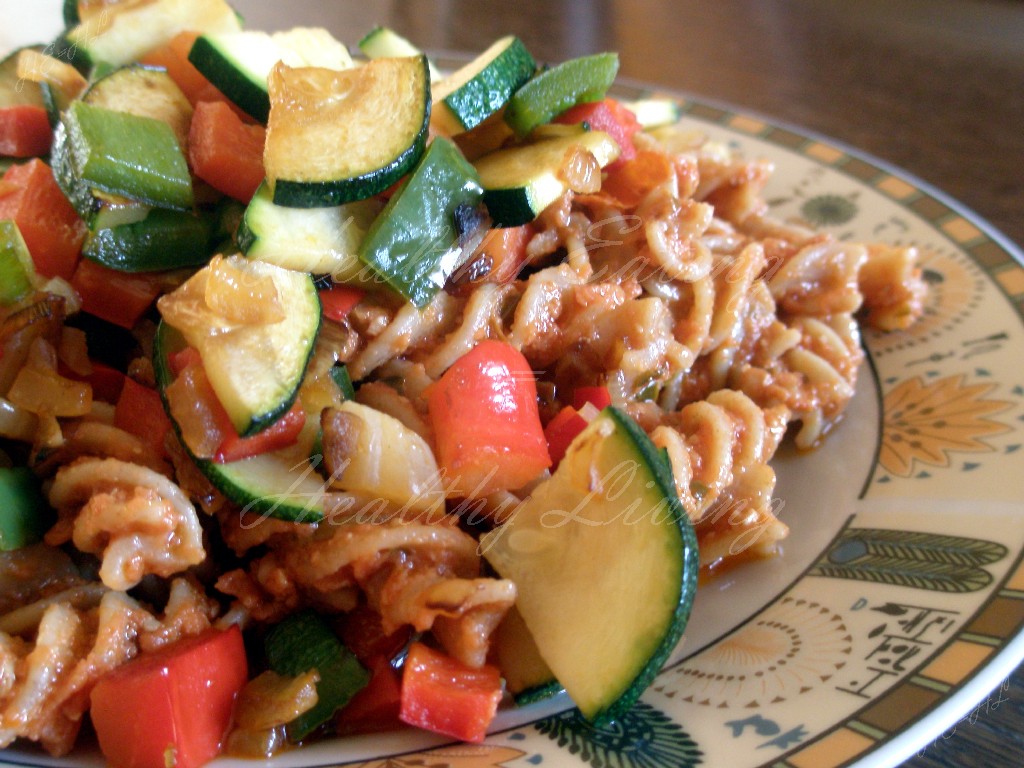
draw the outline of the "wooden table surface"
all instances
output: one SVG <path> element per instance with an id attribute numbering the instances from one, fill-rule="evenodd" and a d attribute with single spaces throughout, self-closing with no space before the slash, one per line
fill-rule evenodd
<path id="1" fill-rule="evenodd" d="M 314 0 L 237 0 L 233 3 L 256 29 L 304 23 L 325 25 L 351 45 L 375 23 L 387 24 L 428 50 L 479 51 L 500 35 L 517 33 L 538 59 L 556 61 L 605 49 L 620 52 L 621 76 L 681 90 L 818 132 L 892 163 L 956 198 L 1021 246 L 1024 239 L 1024 2 L 985 0 L 561 0 L 403 0 L 324 3 Z M 910 768 L 945 766 L 1019 767 L 1024 761 L 1024 679 L 1020 670 L 960 723 L 904 765 Z"/>

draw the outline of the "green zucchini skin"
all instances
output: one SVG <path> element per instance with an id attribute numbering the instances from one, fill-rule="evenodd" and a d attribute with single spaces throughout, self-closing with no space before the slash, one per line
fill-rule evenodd
<path id="1" fill-rule="evenodd" d="M 519 38 L 511 36 L 499 40 L 479 58 L 451 76 L 457 78 L 468 69 L 479 69 L 464 82 L 449 93 L 437 94 L 441 97 L 436 107 L 440 119 L 447 129 L 453 132 L 471 130 L 507 104 L 515 92 L 529 81 L 538 68 L 536 62 Z M 442 80 L 439 86 L 443 89 L 446 81 Z"/>
<path id="2" fill-rule="evenodd" d="M 479 159 L 476 166 L 484 192 L 484 201 L 497 227 L 513 227 L 533 221 L 544 209 L 568 190 L 569 186 L 560 172 L 566 153 L 577 147 L 592 153 L 602 168 L 619 156 L 619 147 L 608 134 L 598 131 L 582 131 L 577 133 L 566 133 L 529 144 L 496 151 Z"/>
<path id="3" fill-rule="evenodd" d="M 421 92 L 422 118 L 414 136 L 410 136 L 407 145 L 383 165 L 352 176 L 316 181 L 277 178 L 273 184 L 273 202 L 277 205 L 300 208 L 331 207 L 369 198 L 386 191 L 414 168 L 426 151 L 431 112 L 430 81 L 426 56 L 419 56 L 422 69 L 422 88 Z"/>
<path id="4" fill-rule="evenodd" d="M 188 55 L 188 60 L 209 80 L 234 103 L 253 118 L 265 125 L 269 116 L 270 104 L 266 83 L 257 83 L 242 69 L 237 66 L 229 54 L 220 48 L 215 41 L 206 36 L 199 36 L 195 41 Z"/>
<path id="5" fill-rule="evenodd" d="M 181 431 L 171 412 L 165 389 L 174 381 L 169 362 L 169 355 L 184 345 L 180 334 L 164 322 L 158 326 L 154 344 L 153 362 L 157 385 L 165 410 L 182 445 L 191 459 L 216 489 L 245 512 L 257 516 L 274 518 L 290 522 L 314 524 L 323 520 L 325 515 L 323 505 L 316 495 L 324 491 L 319 477 L 311 466 L 296 466 L 291 458 L 275 461 L 273 454 L 232 463 L 220 464 L 195 456 L 181 438 Z M 283 487 L 273 483 L 283 478 Z"/>
<path id="6" fill-rule="evenodd" d="M 697 537 L 690 519 L 679 498 L 668 459 L 654 445 L 638 424 L 623 411 L 610 406 L 605 411 L 629 437 L 644 463 L 651 468 L 656 490 L 665 500 L 672 520 L 678 526 L 681 539 L 681 560 L 682 576 L 678 602 L 675 608 L 670 631 L 666 633 L 649 663 L 635 680 L 622 698 L 594 718 L 595 724 L 605 724 L 625 714 L 654 680 L 682 637 L 691 613 L 696 592 L 699 570 L 699 555 Z"/>
<path id="7" fill-rule="evenodd" d="M 430 110 L 428 105 L 423 123 L 412 144 L 385 166 L 355 177 L 315 182 L 277 179 L 273 191 L 273 202 L 278 205 L 300 208 L 331 207 L 372 197 L 385 191 L 403 176 L 410 172 L 425 152 L 428 132 Z"/>
<path id="8" fill-rule="evenodd" d="M 324 619 L 310 609 L 288 616 L 269 630 L 264 641 L 264 648 L 271 669 L 279 674 L 295 676 L 316 668 L 321 678 L 316 686 L 319 701 L 312 708 L 287 724 L 286 729 L 290 741 L 299 742 L 333 717 L 335 712 L 349 702 L 354 695 L 369 683 L 371 674 L 340 640 Z"/>
<path id="9" fill-rule="evenodd" d="M 680 640 L 692 607 L 699 567 L 696 535 L 675 489 L 669 464 L 640 427 L 624 411 L 608 406 L 576 437 L 555 473 L 535 488 L 508 522 L 481 537 L 481 552 L 500 575 L 517 582 L 517 607 L 537 645 L 537 651 L 587 719 L 601 726 L 628 711 L 651 683 Z M 615 634 L 604 631 L 612 623 L 619 625 Z M 547 684 L 534 693 L 549 693 Z"/>
<path id="10" fill-rule="evenodd" d="M 201 266 L 209 261 L 214 224 L 210 216 L 152 208 L 141 221 L 98 230 L 89 234 L 83 246 L 83 256 L 109 268 L 125 272 L 150 272 Z"/>

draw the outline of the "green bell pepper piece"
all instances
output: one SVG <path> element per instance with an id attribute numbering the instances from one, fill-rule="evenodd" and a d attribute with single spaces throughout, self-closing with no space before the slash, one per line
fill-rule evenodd
<path id="1" fill-rule="evenodd" d="M 394 195 L 371 225 L 359 249 L 359 258 L 382 277 L 390 286 L 419 307 L 425 306 L 444 285 L 450 275 L 459 265 L 458 230 L 454 219 L 458 208 L 466 206 L 477 208 L 482 201 L 483 191 L 475 170 L 451 141 L 438 136 L 431 144 L 405 183 Z"/>
<path id="2" fill-rule="evenodd" d="M 63 120 L 70 157 L 70 170 L 78 180 L 98 190 L 165 208 L 187 210 L 193 206 L 193 190 L 187 162 L 170 127 L 160 120 L 114 111 L 76 100 L 65 113 Z"/>
<path id="3" fill-rule="evenodd" d="M 602 53 L 569 60 L 537 74 L 514 94 L 507 105 L 504 115 L 506 123 L 521 137 L 525 137 L 535 128 L 549 122 L 558 115 L 579 103 L 600 101 L 614 81 L 619 65 L 618 56 L 614 53 Z"/>

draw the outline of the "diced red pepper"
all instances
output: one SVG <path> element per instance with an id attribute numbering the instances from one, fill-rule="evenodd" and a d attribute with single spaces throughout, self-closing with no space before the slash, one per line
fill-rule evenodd
<path id="1" fill-rule="evenodd" d="M 306 418 L 306 412 L 297 401 L 288 412 L 269 427 L 250 437 L 240 437 L 234 429 L 226 412 L 218 402 L 223 418 L 222 423 L 225 429 L 225 437 L 212 459 L 217 463 L 231 463 L 287 447 L 294 444 L 303 428 Z"/>
<path id="2" fill-rule="evenodd" d="M 360 288 L 343 284 L 335 284 L 331 288 L 318 291 L 324 317 L 337 322 L 341 322 L 365 295 L 365 290 Z"/>
<path id="3" fill-rule="evenodd" d="M 634 113 L 615 99 L 609 97 L 597 102 L 590 102 L 574 106 L 554 119 L 553 123 L 574 124 L 586 122 L 592 130 L 606 131 L 618 144 L 620 149 L 619 158 L 608 167 L 612 169 L 636 156 L 636 151 L 632 138 L 641 128 Z"/>
<path id="4" fill-rule="evenodd" d="M 608 388 L 605 386 L 584 386 L 575 388 L 573 392 L 573 407 L 578 410 L 582 408 L 588 403 L 592 404 L 597 410 L 602 410 L 611 405 L 612 401 Z"/>
<path id="5" fill-rule="evenodd" d="M 337 713 L 336 726 L 338 733 L 344 735 L 377 732 L 394 729 L 400 726 L 399 716 L 401 705 L 401 679 L 390 663 L 389 658 L 378 654 L 365 663 L 371 671 L 372 676 L 368 685 L 356 693 L 350 701 Z"/>
<path id="6" fill-rule="evenodd" d="M 56 183 L 51 168 L 41 160 L 34 159 L 26 163 L 11 166 L 3 175 L 4 190 L 0 197 L 0 219 L 12 219 L 17 225 L 31 254 L 37 273 L 49 278 L 58 276 L 70 280 L 76 269 L 87 228 L 78 216 Z"/>
<path id="7" fill-rule="evenodd" d="M 526 358 L 508 343 L 486 339 L 455 362 L 427 392 L 429 416 L 436 436 L 439 461 L 451 494 L 479 497 L 497 491 L 522 487 L 552 464 L 539 415 L 535 377 Z"/>
<path id="8" fill-rule="evenodd" d="M 264 178 L 263 153 L 267 131 L 260 125 L 246 125 L 224 102 L 199 102 L 195 108 L 189 132 L 189 162 L 195 174 L 220 192 L 243 202 L 249 202 Z"/>
<path id="9" fill-rule="evenodd" d="M 141 385 L 129 377 L 125 377 L 120 395 L 115 408 L 114 424 L 119 428 L 140 438 L 152 447 L 157 455 L 166 455 L 164 443 L 166 435 L 171 427 L 171 423 L 165 412 L 159 393 L 154 389 Z"/>
<path id="10" fill-rule="evenodd" d="M 0 108 L 0 156 L 24 158 L 41 156 L 49 153 L 53 134 L 46 109 L 35 105 L 16 105 Z"/>
<path id="11" fill-rule="evenodd" d="M 502 695 L 500 671 L 488 664 L 478 669 L 471 668 L 419 642 L 412 644 L 405 662 L 402 682 L 400 719 L 408 724 L 468 742 L 480 742 L 485 738 L 487 729 L 494 717 Z"/>
<path id="12" fill-rule="evenodd" d="M 247 681 L 248 669 L 241 632 L 234 626 L 225 631 L 211 630 L 136 658 L 101 677 L 92 690 L 90 715 L 97 734 L 101 750 L 110 768 L 197 768 L 217 756 L 230 723 L 235 698 Z"/>
<path id="13" fill-rule="evenodd" d="M 81 298 L 83 310 L 114 324 L 130 330 L 161 293 L 162 288 L 157 278 L 113 270 L 86 259 L 81 259 L 71 279 L 71 283 Z"/>
<path id="14" fill-rule="evenodd" d="M 565 406 L 548 424 L 544 431 L 554 468 L 560 463 L 573 439 L 586 428 L 587 422 L 573 406 Z"/>

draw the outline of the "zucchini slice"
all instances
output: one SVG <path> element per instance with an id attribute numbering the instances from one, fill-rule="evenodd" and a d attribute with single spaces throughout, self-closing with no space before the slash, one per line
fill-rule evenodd
<path id="1" fill-rule="evenodd" d="M 239 256 L 229 256 L 212 262 L 175 291 L 162 297 L 158 304 L 165 321 L 176 328 L 200 354 L 206 374 L 213 389 L 240 436 L 250 436 L 271 425 L 291 407 L 295 400 L 319 331 L 321 310 L 315 284 L 310 276 Z M 248 316 L 268 307 L 252 307 L 253 303 L 268 302 L 268 292 L 275 294 L 273 311 L 255 319 Z M 210 295 L 222 297 L 217 305 L 211 305 Z M 217 278 L 217 270 L 225 270 L 224 278 Z"/>
<path id="2" fill-rule="evenodd" d="M 51 125 L 55 126 L 59 120 L 60 113 L 69 106 L 72 100 L 79 97 L 88 85 L 85 77 L 74 67 L 65 61 L 31 48 L 24 48 L 17 53 L 17 74 L 21 82 L 22 91 L 28 90 L 28 83 L 36 83 L 50 120 Z"/>
<path id="3" fill-rule="evenodd" d="M 87 235 L 82 252 L 83 256 L 112 269 L 127 272 L 149 272 L 200 266 L 209 261 L 214 224 L 212 214 L 196 215 L 192 213 L 154 208 L 147 211 L 143 219 L 96 229 Z"/>
<path id="4" fill-rule="evenodd" d="M 195 464 L 217 489 L 245 512 L 301 523 L 314 523 L 322 520 L 325 514 L 323 502 L 324 493 L 323 480 L 308 459 L 317 430 L 304 429 L 297 444 L 288 448 L 236 462 L 221 464 L 191 455 Z M 187 344 L 180 333 L 166 323 L 158 325 L 154 343 L 154 366 L 159 390 L 172 423 L 178 429 L 166 399 L 165 390 L 173 381 L 169 357 Z"/>
<path id="5" fill-rule="evenodd" d="M 646 130 L 676 124 L 682 116 L 682 111 L 678 102 L 670 98 L 645 98 L 624 103 L 635 115 L 642 128 Z"/>
<path id="6" fill-rule="evenodd" d="M 17 48 L 0 61 L 0 108 L 18 106 L 32 106 L 45 108 L 45 104 L 37 82 L 27 81 L 18 73 L 20 57 L 23 51 L 29 51 L 38 52 L 38 47 Z"/>
<path id="7" fill-rule="evenodd" d="M 353 63 L 347 48 L 322 28 L 298 28 L 272 34 L 259 31 L 246 31 L 223 34 L 207 34 L 197 38 L 189 54 L 189 61 L 211 82 L 246 113 L 262 123 L 267 123 L 270 107 L 268 80 L 271 71 L 279 60 L 292 67 L 320 67 L 337 70 L 352 68 Z"/>
<path id="8" fill-rule="evenodd" d="M 239 17 L 225 0 L 154 0 L 151 2 L 120 5 L 112 4 L 105 5 L 102 12 L 90 15 L 66 33 L 67 40 L 75 50 L 83 52 L 94 65 L 101 61 L 118 67 L 140 59 L 145 53 L 166 43 L 181 32 L 190 30 L 202 33 L 223 33 L 241 30 Z"/>
<path id="9" fill-rule="evenodd" d="M 476 161 L 475 165 L 484 189 L 484 201 L 496 225 L 500 227 L 518 226 L 534 220 L 542 211 L 571 187 L 564 171 L 567 163 L 572 161 L 573 153 L 583 150 L 592 154 L 602 169 L 619 156 L 619 147 L 612 137 L 600 130 L 580 133 L 572 133 L 490 153 Z"/>
<path id="10" fill-rule="evenodd" d="M 296 676 L 312 670 L 318 672 L 319 680 L 316 685 L 317 701 L 313 707 L 285 725 L 289 741 L 299 742 L 333 717 L 336 711 L 346 705 L 353 696 L 369 684 L 371 675 L 350 650 L 344 646 L 326 620 L 311 610 L 291 614 L 269 630 L 264 641 L 265 654 L 271 669 L 279 674 Z"/>
<path id="11" fill-rule="evenodd" d="M 517 583 L 517 606 L 545 662 L 587 718 L 601 723 L 616 717 L 630 707 L 651 682 L 679 640 L 688 619 L 696 587 L 698 558 L 695 534 L 680 504 L 668 466 L 644 432 L 623 412 L 609 406 L 574 440 L 554 475 L 540 485 L 505 524 L 481 538 L 481 553 L 501 576 Z"/>
<path id="12" fill-rule="evenodd" d="M 435 85 L 433 89 L 434 123 L 448 135 L 453 136 L 473 128 L 505 106 L 514 93 L 532 77 L 538 66 L 522 42 L 516 36 L 507 36 L 496 41 L 478 57 Z"/>
<path id="13" fill-rule="evenodd" d="M 423 57 L 378 59 L 344 72 L 320 68 L 291 68 L 279 62 L 269 76 L 271 105 L 264 159 L 267 177 L 274 190 L 274 203 L 294 207 L 329 207 L 373 196 L 393 185 L 412 168 L 425 149 L 430 110 L 427 58 Z"/>
<path id="14" fill-rule="evenodd" d="M 561 690 L 561 685 L 556 681 L 552 672 L 541 656 L 531 634 L 517 608 L 513 606 L 506 614 L 492 636 L 492 654 L 494 661 L 500 669 L 508 691 L 514 696 L 517 704 L 524 705 L 545 697 L 547 693 L 553 694 Z"/>
<path id="15" fill-rule="evenodd" d="M 521 137 L 525 137 L 536 127 L 550 121 L 559 114 L 580 103 L 600 100 L 614 81 L 618 68 L 618 56 L 614 53 L 602 53 L 569 60 L 538 74 L 516 92 L 510 100 L 504 114 L 506 122 Z"/>
<path id="16" fill-rule="evenodd" d="M 393 196 L 368 231 L 359 252 L 360 259 L 377 273 L 395 290 L 419 307 L 425 306 L 444 285 L 450 275 L 460 266 L 462 253 L 455 217 L 459 211 L 475 211 L 479 206 L 483 193 L 474 170 L 451 141 L 437 136 L 410 177 Z"/>
<path id="17" fill-rule="evenodd" d="M 138 65 L 130 65 L 119 68 L 95 81 L 82 96 L 82 100 L 89 104 L 110 110 L 158 120 L 167 124 L 171 128 L 180 148 L 187 154 L 188 136 L 193 113 L 192 104 L 165 70 Z"/>
<path id="18" fill-rule="evenodd" d="M 359 41 L 357 45 L 361 52 L 370 59 L 419 56 L 424 53 L 404 37 L 387 27 L 381 26 L 376 26 Z M 428 67 L 431 81 L 438 81 L 442 75 L 428 58 Z"/>
<path id="19" fill-rule="evenodd" d="M 383 206 L 376 200 L 356 201 L 339 206 L 308 209 L 290 208 L 274 204 L 271 189 L 265 182 L 259 188 L 246 209 L 237 237 L 239 248 L 249 257 L 290 269 L 317 274 L 330 274 L 335 282 L 358 281 L 367 270 L 357 254 L 366 232 Z"/>

